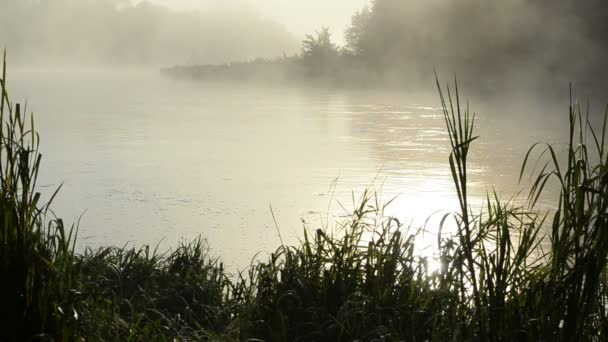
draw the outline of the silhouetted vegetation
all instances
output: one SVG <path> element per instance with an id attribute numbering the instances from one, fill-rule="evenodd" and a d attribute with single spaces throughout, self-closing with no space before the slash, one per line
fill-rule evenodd
<path id="1" fill-rule="evenodd" d="M 605 340 L 608 333 L 607 301 L 608 213 L 608 153 L 605 140 L 608 108 L 601 128 L 593 127 L 577 105 L 571 105 L 568 118 L 570 125 L 565 163 L 559 163 L 560 153 L 548 145 L 538 159 L 543 166 L 532 171 L 533 184 L 528 208 L 489 194 L 485 208 L 477 214 L 469 207 L 467 160 L 475 139 L 475 116 L 461 106 L 459 91 L 445 93 L 439 88 L 446 126 L 452 148 L 449 163 L 461 210 L 443 218 L 439 232 L 447 220 L 455 221 L 454 234 L 437 234 L 438 259 L 434 260 L 415 255 L 416 231 L 402 225 L 398 220 L 384 215 L 384 208 L 372 194 L 365 192 L 352 216 L 332 226 L 305 231 L 301 245 L 280 247 L 265 261 L 253 262 L 244 274 L 229 275 L 219 259 L 211 258 L 201 238 L 162 254 L 147 247 L 137 249 L 108 247 L 77 254 L 72 250 L 75 238 L 49 210 L 49 204 L 42 204 L 35 186 L 41 159 L 33 119 L 27 121 L 20 106 L 9 101 L 4 71 L 0 107 L 0 271 L 3 277 L 0 287 L 0 339 L 17 342 L 29 339 L 151 341 L 186 340 L 249 340 L 284 341 L 421 340 L 540 341 Z M 537 214 L 534 204 L 550 180 L 562 190 L 551 215 Z M 525 158 L 521 175 L 527 175 L 537 145 Z"/>
<path id="2" fill-rule="evenodd" d="M 525 0 L 501 2 L 490 2 L 479 0 L 449 1 L 430 1 L 426 5 L 396 0 L 374 0 L 369 7 L 357 12 L 352 19 L 352 24 L 347 30 L 347 48 L 365 67 L 384 74 L 411 79 L 425 77 L 436 65 L 468 76 L 472 82 L 540 82 L 535 77 L 551 77 L 550 81 L 588 80 L 599 71 L 605 72 L 604 61 L 608 54 L 608 45 L 604 39 L 608 20 L 608 7 L 600 2 L 591 0 L 577 1 L 545 1 Z"/>
<path id="3" fill-rule="evenodd" d="M 339 52 L 337 46 L 332 42 L 329 28 L 325 27 L 316 33 L 316 37 L 308 34 L 302 44 L 302 61 L 308 73 L 312 76 L 319 76 L 331 74 L 332 70 L 330 69 L 339 63 Z"/>
<path id="4" fill-rule="evenodd" d="M 429 79 L 436 67 L 466 75 L 460 81 L 472 88 L 494 92 L 516 89 L 547 92 L 571 81 L 586 92 L 606 89 L 608 46 L 605 38 L 608 31 L 608 8 L 603 2 L 593 0 L 573 1 L 522 0 L 493 2 L 481 0 L 437 0 L 421 2 L 394 0 L 373 0 L 370 5 L 353 14 L 350 27 L 346 28 L 344 47 L 333 44 L 326 28 L 305 38 L 298 63 L 291 63 L 286 79 L 290 81 L 325 81 L 333 84 L 353 86 L 386 85 L 409 85 L 415 87 Z M 183 75 L 188 73 L 187 67 L 173 69 Z M 198 73 L 197 78 L 206 78 L 204 73 Z M 249 65 L 253 70 L 257 67 L 256 63 Z"/>
<path id="5" fill-rule="evenodd" d="M 23 341 L 42 333 L 59 340 L 64 336 L 74 336 L 78 314 L 74 309 L 74 303 L 79 282 L 73 268 L 75 260 L 72 231 L 65 228 L 62 220 L 53 217 L 49 209 L 50 202 L 46 204 L 41 203 L 41 196 L 36 190 L 36 183 L 41 160 L 38 150 L 39 144 L 38 134 L 35 130 L 33 117 L 25 115 L 26 109 L 17 104 L 9 102 L 6 85 L 6 64 L 4 62 L 0 80 L 0 266 L 2 277 L 0 284 L 0 341 Z"/>

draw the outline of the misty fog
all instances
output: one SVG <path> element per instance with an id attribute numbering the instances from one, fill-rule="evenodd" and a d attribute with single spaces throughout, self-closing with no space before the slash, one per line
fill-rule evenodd
<path id="1" fill-rule="evenodd" d="M 148 65 L 155 66 L 191 63 L 216 63 L 235 60 L 245 60 L 260 57 L 273 57 L 296 52 L 298 48 L 298 39 L 281 24 L 264 18 L 250 7 L 226 6 L 212 6 L 205 10 L 187 11 L 172 10 L 165 6 L 143 1 L 134 4 L 126 0 L 3 0 L 0 15 L 0 45 L 7 48 L 13 63 L 23 65 Z"/>
<path id="2" fill-rule="evenodd" d="M 497 2 L 477 0 L 454 1 L 450 0 L 412 1 L 376 0 L 370 8 L 360 12 L 353 19 L 353 24 L 350 29 L 354 34 L 347 47 L 362 58 L 366 64 L 381 71 L 389 78 L 408 77 L 422 81 L 428 78 L 434 68 L 447 73 L 455 72 L 472 87 L 505 89 L 537 85 L 547 87 L 566 84 L 570 81 L 586 84 L 600 84 L 605 75 L 605 60 L 608 48 L 605 38 L 608 31 L 607 8 L 596 1 L 570 1 L 518 0 Z"/>
<path id="3" fill-rule="evenodd" d="M 234 71 L 213 70 L 214 79 L 226 74 L 230 78 L 252 74 L 261 81 L 264 77 L 297 80 L 310 76 L 319 77 L 341 85 L 364 85 L 394 84 L 416 88 L 418 84 L 432 81 L 434 71 L 458 74 L 464 83 L 480 89 L 535 89 L 561 87 L 571 81 L 586 91 L 605 85 L 608 23 L 606 5 L 594 0 L 578 1 L 517 0 L 498 2 L 475 0 L 448 0 L 408 1 L 392 0 L 319 2 L 295 1 L 291 2 L 247 0 L 202 1 L 56 0 L 4 0 L 0 14 L 0 44 L 8 49 L 12 62 L 21 65 L 99 65 L 202 66 L 264 59 L 277 61 L 274 65 L 240 66 Z M 327 39 L 317 35 L 324 26 L 329 29 Z M 279 72 L 290 77 L 272 77 Z"/>

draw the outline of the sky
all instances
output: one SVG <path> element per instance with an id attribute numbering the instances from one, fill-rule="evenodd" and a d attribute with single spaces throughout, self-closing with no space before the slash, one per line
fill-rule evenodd
<path id="1" fill-rule="evenodd" d="M 343 42 L 344 30 L 350 22 L 351 15 L 357 10 L 368 4 L 371 0 L 148 0 L 155 3 L 161 4 L 171 8 L 180 10 L 199 9 L 204 9 L 211 5 L 216 6 L 249 6 L 254 8 L 264 17 L 281 23 L 291 32 L 300 37 L 307 33 L 314 32 L 323 26 L 329 26 L 333 36 L 339 42 Z"/>

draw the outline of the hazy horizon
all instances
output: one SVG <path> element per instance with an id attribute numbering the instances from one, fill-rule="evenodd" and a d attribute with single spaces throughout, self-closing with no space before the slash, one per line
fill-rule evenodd
<path id="1" fill-rule="evenodd" d="M 335 0 L 331 1 L 321 0 L 131 0 L 135 3 L 146 1 L 165 6 L 174 10 L 206 10 L 213 6 L 228 7 L 248 7 L 257 11 L 262 17 L 273 20 L 286 27 L 288 31 L 300 38 L 307 34 L 314 32 L 324 26 L 329 27 L 335 40 L 341 45 L 344 41 L 344 32 L 351 21 L 351 15 L 372 2 L 368 0 Z"/>

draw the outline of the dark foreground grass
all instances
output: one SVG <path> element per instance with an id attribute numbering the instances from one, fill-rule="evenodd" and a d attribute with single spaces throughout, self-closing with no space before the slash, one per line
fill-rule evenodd
<path id="1" fill-rule="evenodd" d="M 384 208 L 371 193 L 364 193 L 352 217 L 336 223 L 335 235 L 324 229 L 305 231 L 300 245 L 279 247 L 266 261 L 253 263 L 244 274 L 228 275 L 219 259 L 210 258 L 202 238 L 183 244 L 165 254 L 146 248 L 103 248 L 74 254 L 75 235 L 50 213 L 48 204 L 42 204 L 35 183 L 41 159 L 33 119 L 27 121 L 20 106 L 9 102 L 3 70 L 0 139 L 0 272 L 0 341 L 52 340 L 59 341 L 172 341 L 193 340 L 314 341 L 599 341 L 608 339 L 606 258 L 608 251 L 608 152 L 605 148 L 606 116 L 600 131 L 591 126 L 578 107 L 571 105 L 568 118 L 571 126 L 565 164 L 551 145 L 539 150 L 541 157 L 532 157 L 537 146 L 526 156 L 521 176 L 531 174 L 525 169 L 536 160 L 529 206 L 523 208 L 489 194 L 483 212 L 473 213 L 468 203 L 467 156 L 474 140 L 474 116 L 460 104 L 459 94 L 439 91 L 452 148 L 448 161 L 462 210 L 443 219 L 454 221 L 457 228 L 454 236 L 438 235 L 440 269 L 429 268 L 429 260 L 414 254 L 416 232 L 411 232 L 397 220 L 383 215 Z M 536 214 L 534 204 L 547 182 L 556 182 L 562 191 L 550 216 Z"/>

